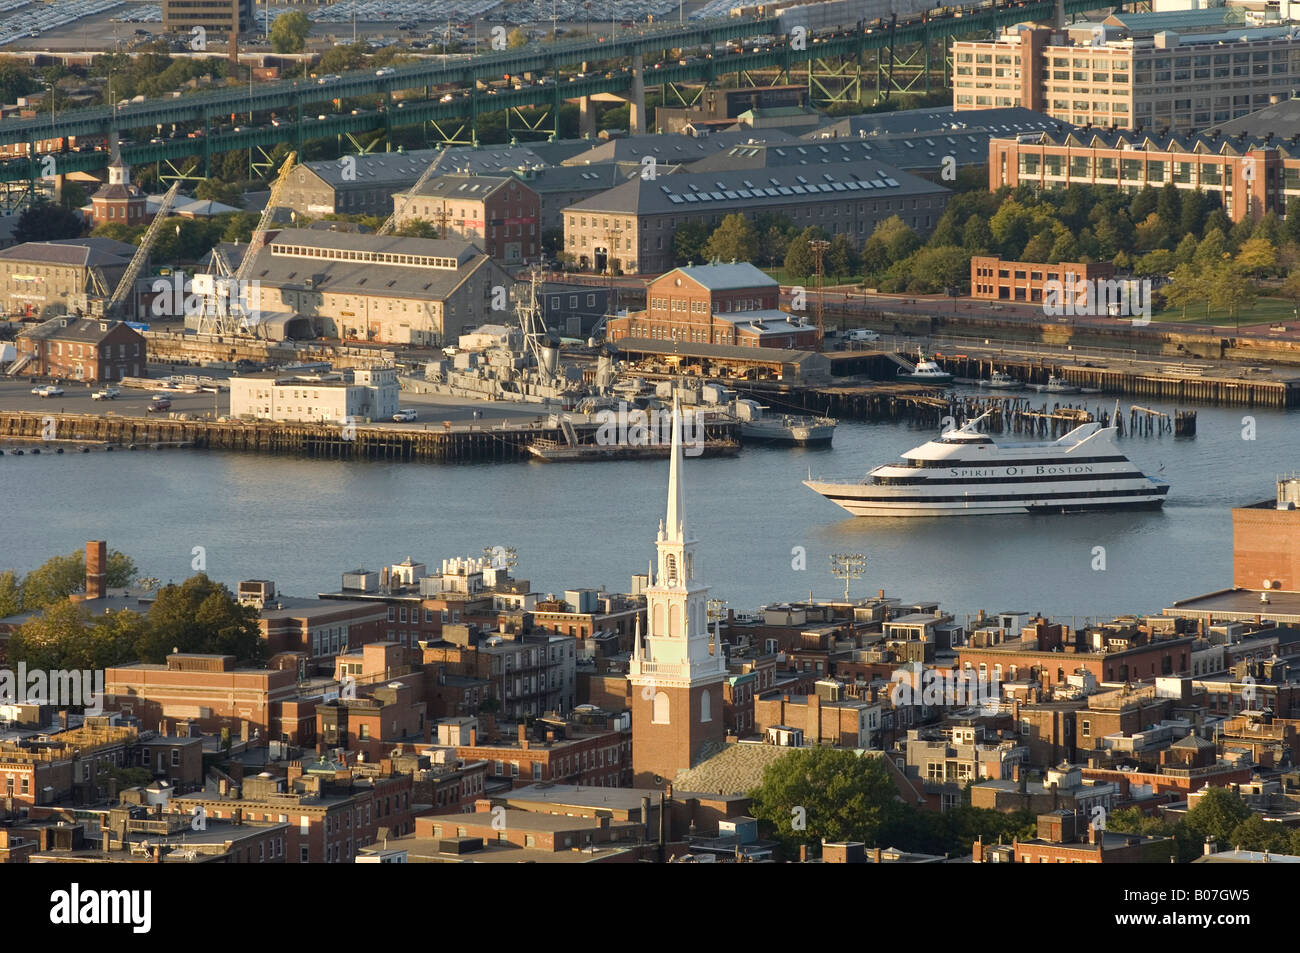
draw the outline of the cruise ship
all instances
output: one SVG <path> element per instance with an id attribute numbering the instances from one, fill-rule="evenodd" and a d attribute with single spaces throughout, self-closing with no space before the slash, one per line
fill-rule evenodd
<path id="1" fill-rule="evenodd" d="M 1054 442 L 998 443 L 975 429 L 986 414 L 903 455 L 903 463 L 876 467 L 859 483 L 835 483 L 807 480 L 804 484 L 856 516 L 903 517 L 1072 512 L 1107 508 L 1159 508 L 1170 489 L 1167 483 L 1144 474 L 1114 446 L 1115 429 L 1093 422 L 1079 426 Z"/>

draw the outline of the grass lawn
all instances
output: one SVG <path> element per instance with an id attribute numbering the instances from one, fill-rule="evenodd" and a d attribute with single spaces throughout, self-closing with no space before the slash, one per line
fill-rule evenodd
<path id="1" fill-rule="evenodd" d="M 802 281 L 793 279 L 787 274 L 784 268 L 765 268 L 760 269 L 783 285 L 796 285 L 801 284 L 810 289 L 815 289 L 817 280 L 813 274 Z M 860 284 L 863 280 L 863 275 L 840 277 L 827 273 L 823 277 L 823 284 L 826 289 L 836 285 L 849 284 Z"/>
<path id="2" fill-rule="evenodd" d="M 1241 309 L 1236 317 L 1223 310 L 1210 309 L 1207 317 L 1205 305 L 1188 306 L 1186 318 L 1180 307 L 1153 313 L 1152 320 L 1156 322 L 1228 326 L 1236 327 L 1239 317 L 1241 326 L 1270 323 L 1282 323 L 1297 320 L 1292 299 L 1260 296 L 1249 308 Z"/>

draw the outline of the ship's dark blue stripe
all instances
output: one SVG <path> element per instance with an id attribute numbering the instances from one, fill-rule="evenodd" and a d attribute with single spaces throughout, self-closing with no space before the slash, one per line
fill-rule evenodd
<path id="1" fill-rule="evenodd" d="M 838 494 L 822 494 L 828 499 L 836 501 L 840 500 L 862 503 L 886 503 L 890 504 L 907 503 L 1015 502 L 1020 501 L 1090 499 L 1142 496 L 1165 496 L 1168 491 L 1168 485 L 1124 490 L 1104 490 L 1084 492 L 1060 492 L 1012 494 L 967 494 L 951 496 L 853 496 Z"/>
<path id="2" fill-rule="evenodd" d="M 1128 479 L 1146 479 L 1142 472 L 1129 472 L 1049 475 L 1017 477 L 959 478 L 934 479 L 922 477 L 884 477 L 872 478 L 872 485 L 911 485 L 926 486 L 949 485 L 986 485 L 1006 483 L 1049 483 L 1079 481 L 1098 481 Z"/>

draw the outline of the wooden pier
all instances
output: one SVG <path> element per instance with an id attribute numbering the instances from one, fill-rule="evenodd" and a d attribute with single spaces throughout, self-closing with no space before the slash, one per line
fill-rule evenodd
<path id="1" fill-rule="evenodd" d="M 1132 367 L 1089 367 L 1038 359 L 968 355 L 944 346 L 933 356 L 939 364 L 957 377 L 986 380 L 995 372 L 1001 372 L 1028 385 L 1046 384 L 1053 375 L 1077 387 L 1109 394 L 1143 397 L 1175 403 L 1197 403 L 1274 408 L 1300 407 L 1300 381 L 1293 379 L 1253 379 L 1216 376 L 1212 365 L 1169 362 L 1163 365 L 1148 361 Z"/>
<path id="2" fill-rule="evenodd" d="M 145 417 L 0 412 L 0 444 L 62 443 L 105 449 L 157 449 L 183 447 L 256 453 L 287 454 L 326 459 L 449 462 L 509 462 L 529 459 L 527 445 L 537 439 L 563 440 L 559 426 L 550 426 L 546 417 L 527 425 L 501 425 L 465 424 L 408 428 L 297 423 L 222 421 Z M 738 424 L 710 421 L 705 427 L 706 440 L 738 439 Z M 580 434 L 595 429 L 594 423 L 574 426 Z M 52 435 L 46 426 L 50 420 L 55 424 Z"/>

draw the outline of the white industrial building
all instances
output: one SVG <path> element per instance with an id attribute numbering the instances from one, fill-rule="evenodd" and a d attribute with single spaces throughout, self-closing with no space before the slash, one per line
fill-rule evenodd
<path id="1" fill-rule="evenodd" d="M 390 366 L 348 371 L 287 376 L 267 373 L 230 378 L 231 415 L 238 418 L 292 422 L 352 423 L 389 419 L 399 410 L 399 388 L 396 369 Z"/>

